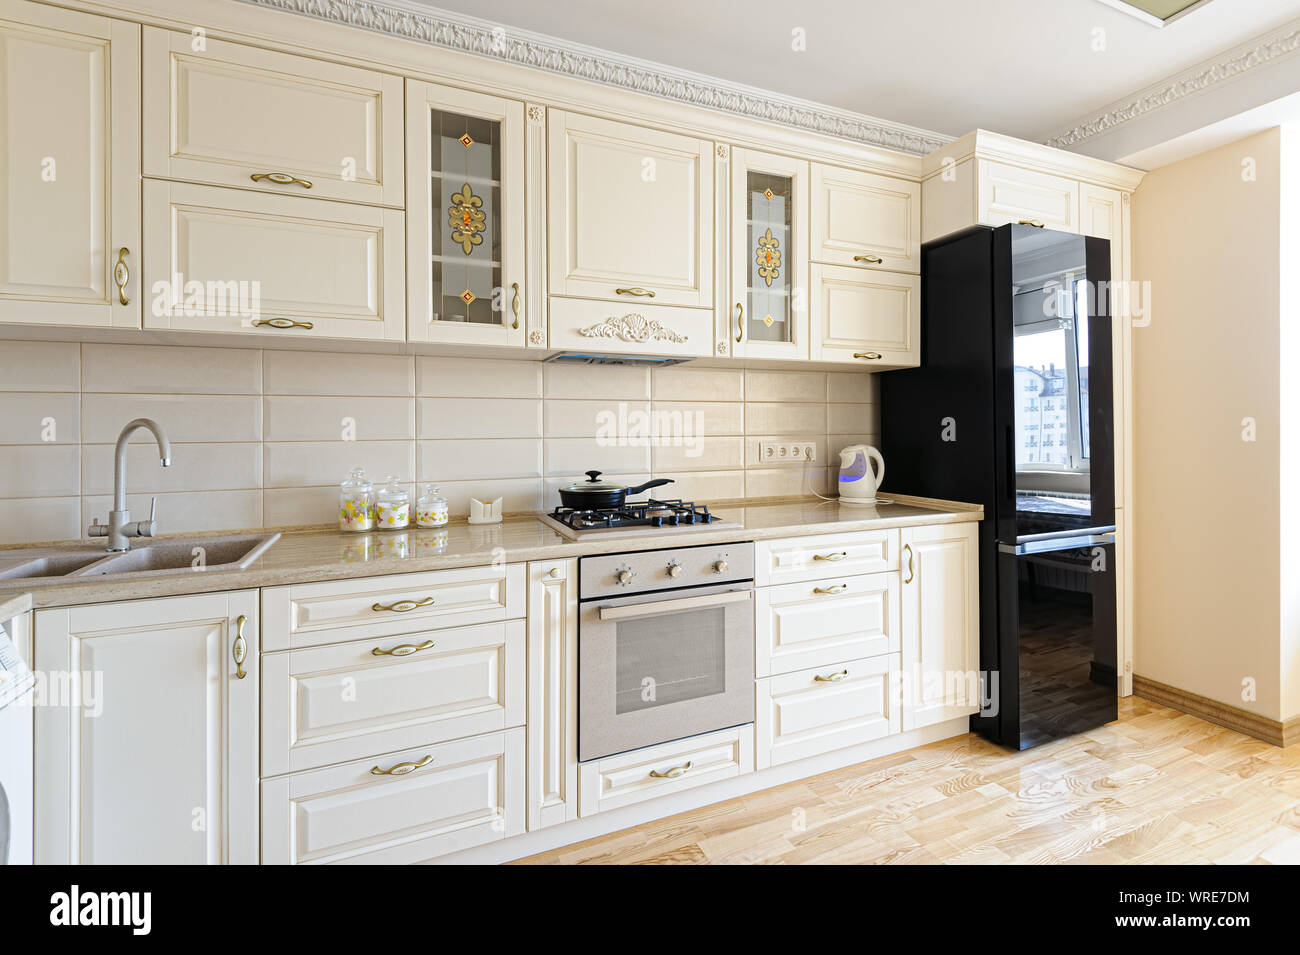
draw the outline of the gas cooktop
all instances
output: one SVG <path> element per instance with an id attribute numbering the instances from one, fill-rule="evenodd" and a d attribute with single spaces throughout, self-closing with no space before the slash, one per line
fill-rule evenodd
<path id="1" fill-rule="evenodd" d="M 642 502 L 627 502 L 617 508 L 581 509 L 558 507 L 539 518 L 546 524 L 570 539 L 596 534 L 604 536 L 620 536 L 659 532 L 687 532 L 691 530 L 720 529 L 739 527 L 738 523 L 725 521 L 710 512 L 708 506 L 680 500 L 663 501 L 652 499 Z"/>

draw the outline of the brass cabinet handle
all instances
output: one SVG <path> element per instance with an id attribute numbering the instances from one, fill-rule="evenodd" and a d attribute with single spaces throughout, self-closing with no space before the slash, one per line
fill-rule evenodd
<path id="1" fill-rule="evenodd" d="M 130 305 L 129 300 L 124 292 L 130 278 L 130 271 L 125 262 L 125 257 L 130 254 L 130 250 L 123 246 L 119 251 L 116 264 L 113 269 L 113 279 L 118 288 L 120 305 Z"/>
<path id="2" fill-rule="evenodd" d="M 512 283 L 513 292 L 512 307 L 514 318 L 512 329 L 519 329 L 519 324 L 520 302 L 519 287 L 519 283 Z"/>
<path id="3" fill-rule="evenodd" d="M 244 635 L 244 628 L 247 621 L 246 616 L 241 614 L 237 619 L 237 634 L 232 646 L 232 656 L 237 668 L 236 673 L 236 678 L 241 680 L 246 678 L 247 673 L 242 667 L 247 658 L 247 645 Z"/>
<path id="4" fill-rule="evenodd" d="M 737 321 L 738 333 L 737 331 L 736 342 L 738 343 L 742 342 L 744 330 L 743 321 L 744 310 L 743 307 L 743 303 L 737 303 L 738 314 Z"/>
<path id="5" fill-rule="evenodd" d="M 853 354 L 853 358 L 857 359 L 878 360 L 883 357 L 881 353 L 868 351 L 870 352 L 861 352 Z"/>
<path id="6" fill-rule="evenodd" d="M 913 551 L 909 544 L 905 544 L 904 549 L 907 553 L 907 564 L 908 576 L 902 583 L 910 583 L 914 580 L 913 555 Z"/>
<path id="7" fill-rule="evenodd" d="M 681 766 L 674 767 L 665 772 L 660 772 L 656 770 L 651 770 L 649 774 L 649 778 L 661 778 L 668 779 L 680 777 L 692 768 L 694 761 L 689 761 Z"/>
<path id="8" fill-rule="evenodd" d="M 847 552 L 842 551 L 823 555 L 819 554 L 813 556 L 813 561 L 838 561 L 848 557 Z"/>
<path id="9" fill-rule="evenodd" d="M 847 585 L 839 584 L 827 588 L 817 587 L 813 589 L 813 594 L 824 595 L 828 595 L 841 593 L 848 589 Z"/>
<path id="10" fill-rule="evenodd" d="M 846 669 L 828 676 L 814 675 L 814 682 L 838 682 L 844 680 L 848 675 L 849 671 Z"/>
<path id="11" fill-rule="evenodd" d="M 402 613 L 419 608 L 433 605 L 435 601 L 433 597 L 429 596 L 417 601 L 408 599 L 399 601 L 387 606 L 378 603 L 372 604 L 372 610 L 377 612 L 382 611 L 390 611 Z"/>
<path id="12" fill-rule="evenodd" d="M 427 755 L 417 762 L 403 762 L 395 765 L 386 770 L 375 765 L 369 772 L 373 775 L 401 776 L 422 768 L 433 762 L 433 755 Z"/>
<path id="13" fill-rule="evenodd" d="M 260 173 L 252 174 L 250 178 L 255 182 L 267 181 L 279 185 L 285 185 L 296 184 L 308 189 L 312 188 L 312 182 L 284 173 L 274 172 L 272 173 Z"/>
<path id="14" fill-rule="evenodd" d="M 1033 219 L 1023 219 L 1018 222 L 1019 225 L 1026 225 L 1037 228 L 1045 228 L 1044 224 L 1041 220 Z"/>
<path id="15" fill-rule="evenodd" d="M 284 329 L 301 328 L 311 330 L 314 326 L 312 322 L 297 321 L 285 318 L 277 318 L 273 319 L 262 319 L 256 320 L 252 323 L 253 327 L 268 327 L 276 329 Z"/>
<path id="16" fill-rule="evenodd" d="M 654 291 L 638 287 L 620 288 L 615 289 L 616 294 L 625 294 L 642 297 L 656 297 Z"/>
<path id="17" fill-rule="evenodd" d="M 874 254 L 864 254 L 862 255 L 856 255 L 853 257 L 853 261 L 858 262 L 864 262 L 872 264 L 882 264 L 884 259 L 879 256 Z"/>
<path id="18" fill-rule="evenodd" d="M 371 650 L 372 655 L 379 656 L 387 655 L 401 657 L 425 650 L 432 649 L 435 645 L 434 641 L 428 640 L 419 645 L 407 644 L 400 645 L 388 650 L 376 647 Z"/>

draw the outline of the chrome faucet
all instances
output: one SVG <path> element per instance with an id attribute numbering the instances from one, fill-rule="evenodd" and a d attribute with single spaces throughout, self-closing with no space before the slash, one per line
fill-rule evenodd
<path id="1" fill-rule="evenodd" d="M 130 515 L 126 505 L 126 453 L 129 436 L 137 429 L 144 428 L 152 432 L 158 444 L 162 467 L 171 467 L 171 450 L 169 440 L 155 421 L 145 418 L 138 418 L 128 423 L 121 432 L 116 442 L 114 462 L 115 468 L 113 508 L 110 512 L 108 524 L 100 524 L 96 518 L 88 530 L 89 537 L 107 537 L 108 541 L 106 551 L 111 552 L 129 551 L 131 537 L 152 537 L 156 532 L 156 495 L 152 501 L 149 521 L 129 522 Z"/>

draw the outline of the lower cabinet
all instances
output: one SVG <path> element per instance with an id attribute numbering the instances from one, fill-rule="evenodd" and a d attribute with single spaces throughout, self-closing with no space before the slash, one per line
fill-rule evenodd
<path id="1" fill-rule="evenodd" d="M 267 864 L 321 864 L 325 863 L 410 864 L 520 834 L 524 831 L 524 729 L 518 728 L 439 744 L 418 747 L 262 781 L 262 861 Z"/>
<path id="2" fill-rule="evenodd" d="M 35 618 L 35 664 L 61 699 L 35 710 L 36 861 L 42 864 L 162 864 L 257 863 L 258 857 L 259 592 L 251 590 L 38 611 Z"/>

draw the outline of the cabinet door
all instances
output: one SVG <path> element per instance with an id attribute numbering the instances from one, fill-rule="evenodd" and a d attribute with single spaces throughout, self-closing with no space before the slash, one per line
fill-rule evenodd
<path id="1" fill-rule="evenodd" d="M 525 256 L 524 157 L 524 105 L 520 102 L 408 80 L 407 89 L 408 196 L 409 204 L 407 262 L 410 340 L 514 346 L 525 345 L 526 327 L 523 313 Z"/>
<path id="2" fill-rule="evenodd" d="M 808 227 L 809 163 L 737 148 L 731 150 L 731 231 L 732 267 L 733 356 L 753 358 L 805 359 L 809 358 L 807 297 L 809 252 Z"/>
<path id="3" fill-rule="evenodd" d="M 763 677 L 899 651 L 899 576 L 895 571 L 881 574 L 843 577 L 757 589 L 755 599 L 756 633 L 756 677 Z"/>
<path id="4" fill-rule="evenodd" d="M 914 367 L 920 364 L 920 280 L 918 275 L 875 270 L 859 269 L 814 263 L 812 267 L 811 322 L 811 356 L 813 360 L 854 362 L 874 371 L 877 367 Z"/>
<path id="5" fill-rule="evenodd" d="M 143 59 L 144 175 L 232 186 L 268 192 L 379 204 L 403 206 L 402 81 L 400 77 L 204 37 L 201 42 L 189 34 L 146 27 Z"/>
<path id="6" fill-rule="evenodd" d="M 1022 222 L 1060 231 L 1079 233 L 1079 183 L 1075 180 L 994 162 L 980 160 L 977 197 L 980 223 L 994 226 Z"/>
<path id="7" fill-rule="evenodd" d="M 258 804 L 259 624 L 256 590 L 38 611 L 36 618 L 36 663 L 39 670 L 59 677 L 65 704 L 36 709 L 37 863 L 105 864 L 258 863 Z"/>
<path id="8" fill-rule="evenodd" d="M 712 142 L 556 110 L 549 112 L 549 292 L 600 299 L 713 308 L 713 179 Z"/>
<path id="9" fill-rule="evenodd" d="M 530 831 L 577 818 L 577 561 L 571 559 L 529 563 L 528 618 L 528 712 L 527 716 L 528 788 L 528 827 Z"/>
<path id="10" fill-rule="evenodd" d="M 978 581 L 977 524 L 967 522 L 902 529 L 901 572 L 903 576 L 901 602 L 903 713 L 903 730 L 908 731 L 978 711 Z"/>
<path id="11" fill-rule="evenodd" d="M 4 158 L 0 178 L 0 323 L 140 328 L 139 27 L 134 24 L 13 0 L 0 7 L 0 128 Z"/>
<path id="12" fill-rule="evenodd" d="M 145 281 L 151 296 L 144 327 L 150 328 L 298 337 L 401 341 L 405 337 L 404 216 L 401 211 L 291 196 L 263 195 L 240 190 L 153 180 L 145 185 L 146 255 Z"/>
<path id="13" fill-rule="evenodd" d="M 920 273 L 920 187 L 917 183 L 814 163 L 812 167 L 812 260 L 830 264 Z"/>

